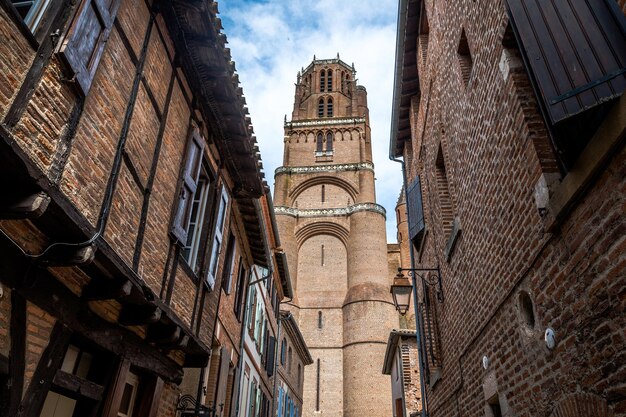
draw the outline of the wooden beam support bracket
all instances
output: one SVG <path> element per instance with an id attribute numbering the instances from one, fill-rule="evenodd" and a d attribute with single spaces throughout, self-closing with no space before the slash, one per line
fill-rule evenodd
<path id="1" fill-rule="evenodd" d="M 0 205 L 0 219 L 31 219 L 39 217 L 44 213 L 52 199 L 44 192 L 38 192 L 18 199 L 17 201 L 12 201 L 9 199 L 1 204 Z"/>

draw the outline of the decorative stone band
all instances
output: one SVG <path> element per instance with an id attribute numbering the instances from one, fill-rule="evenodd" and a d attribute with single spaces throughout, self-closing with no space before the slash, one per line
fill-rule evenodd
<path id="1" fill-rule="evenodd" d="M 343 164 L 321 165 L 294 167 L 287 167 L 283 166 L 279 167 L 275 170 L 275 175 L 284 174 L 305 174 L 309 173 L 332 172 L 352 171 L 367 170 L 374 171 L 374 165 L 369 162 L 362 162 L 364 163 Z"/>
<path id="2" fill-rule="evenodd" d="M 292 128 L 314 126 L 324 126 L 331 125 L 350 124 L 363 123 L 367 120 L 362 117 L 360 118 L 333 118 L 319 119 L 303 121 L 293 121 L 284 123 L 284 127 Z"/>
<path id="3" fill-rule="evenodd" d="M 347 207 L 341 208 L 313 209 L 301 209 L 282 206 L 275 206 L 274 210 L 276 214 L 283 214 L 295 217 L 320 217 L 343 216 L 348 216 L 356 212 L 369 211 L 378 213 L 386 217 L 386 209 L 380 205 L 373 203 L 359 203 Z"/>

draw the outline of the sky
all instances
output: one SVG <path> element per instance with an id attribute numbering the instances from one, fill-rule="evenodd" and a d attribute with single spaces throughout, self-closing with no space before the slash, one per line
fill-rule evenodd
<path id="1" fill-rule="evenodd" d="M 366 0 L 352 1 L 330 0 L 255 0 L 225 0 L 219 3 L 219 13 L 245 96 L 259 146 L 268 183 L 273 186 L 274 170 L 282 164 L 284 116 L 290 121 L 293 105 L 297 72 L 311 63 L 314 55 L 319 59 L 336 58 L 338 52 L 342 61 L 355 66 L 358 83 L 367 88 L 376 179 L 377 202 L 387 209 L 387 242 L 396 242 L 395 206 L 402 184 L 401 165 L 388 159 L 391 111 L 395 58 L 395 46 L 397 11 L 397 0 Z"/>

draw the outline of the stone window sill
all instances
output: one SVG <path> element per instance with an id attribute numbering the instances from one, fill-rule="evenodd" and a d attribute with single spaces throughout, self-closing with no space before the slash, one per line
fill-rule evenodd
<path id="1" fill-rule="evenodd" d="M 604 122 L 584 149 L 575 165 L 567 174 L 560 183 L 554 184 L 546 204 L 542 204 L 537 200 L 538 209 L 544 213 L 544 225 L 546 230 L 551 232 L 558 228 L 568 214 L 576 205 L 592 182 L 606 167 L 607 163 L 623 144 L 626 133 L 626 93 L 617 102 L 606 117 Z M 538 184 L 543 183 L 550 183 L 542 176 Z"/>

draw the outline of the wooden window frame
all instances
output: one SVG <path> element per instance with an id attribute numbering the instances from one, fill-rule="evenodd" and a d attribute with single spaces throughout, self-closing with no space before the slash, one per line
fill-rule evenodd
<path id="1" fill-rule="evenodd" d="M 89 91 L 109 36 L 112 29 L 121 0 L 112 0 L 108 8 L 105 0 L 82 0 L 66 33 L 58 49 L 59 54 L 71 72 L 78 88 L 86 96 Z M 87 20 L 90 10 L 101 26 L 101 30 L 93 41 L 95 42 L 90 52 L 85 49 L 87 37 L 84 35 L 92 33 L 87 25 L 93 21 Z"/>

